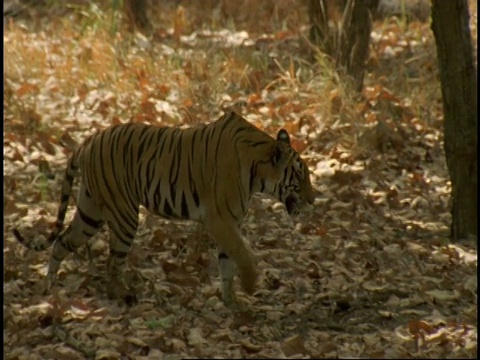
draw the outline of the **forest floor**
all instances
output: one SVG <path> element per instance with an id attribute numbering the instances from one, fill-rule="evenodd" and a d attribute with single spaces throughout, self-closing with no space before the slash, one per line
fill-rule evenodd
<path id="1" fill-rule="evenodd" d="M 308 44 L 308 11 L 296 1 L 267 2 L 241 1 L 236 9 L 227 1 L 214 2 L 164 1 L 149 13 L 156 30 L 152 38 L 129 34 L 120 21 L 119 12 L 95 3 L 76 1 L 75 5 L 28 9 L 23 16 L 7 19 L 4 28 L 4 349 L 5 359 L 84 359 L 281 358 L 475 358 L 477 353 L 477 251 L 476 238 L 453 244 L 449 240 L 451 186 L 443 152 L 443 116 L 434 37 L 428 23 L 392 18 L 375 20 L 364 90 L 356 96 L 333 70 L 330 62 Z M 294 144 L 310 166 L 313 185 L 320 194 L 312 211 L 292 220 L 275 200 L 255 195 L 242 229 L 258 261 L 259 279 L 256 292 L 250 297 L 236 287 L 243 311 L 231 311 L 221 302 L 215 245 L 194 222 L 169 222 L 142 212 L 139 233 L 130 253 L 128 278 L 138 293 L 139 303 L 131 307 L 105 297 L 105 262 L 109 247 L 106 228 L 90 244 L 96 259 L 90 265 L 84 251 L 64 260 L 57 285 L 49 294 L 42 293 L 49 253 L 28 252 L 13 237 L 12 228 L 30 228 L 44 235 L 54 222 L 67 155 L 88 135 L 111 124 L 128 121 L 180 126 L 213 121 L 226 109 L 235 108 L 258 127 L 273 135 L 283 126 L 292 134 Z M 476 35 L 476 4 L 472 3 L 471 33 Z"/>

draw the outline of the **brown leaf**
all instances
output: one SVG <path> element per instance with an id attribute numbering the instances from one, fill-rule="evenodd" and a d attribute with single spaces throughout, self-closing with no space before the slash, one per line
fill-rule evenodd
<path id="1" fill-rule="evenodd" d="M 162 268 L 163 270 L 167 275 L 173 271 L 176 271 L 179 267 L 179 265 L 174 262 L 175 261 L 169 260 L 162 263 Z"/>
<path id="2" fill-rule="evenodd" d="M 304 346 L 304 339 L 298 334 L 293 336 L 292 336 L 284 340 L 281 345 L 282 350 L 287 357 L 289 357 L 295 355 L 307 354 L 307 352 Z"/>
<path id="3" fill-rule="evenodd" d="M 319 347 L 318 347 L 316 352 L 318 352 L 319 356 L 324 356 L 333 352 L 337 350 L 338 347 L 336 343 L 332 341 L 324 341 L 322 342 L 321 342 Z"/>
<path id="4" fill-rule="evenodd" d="M 283 125 L 283 129 L 284 129 L 290 134 L 295 134 L 299 132 L 299 128 L 300 120 L 295 120 L 297 121 L 288 121 Z"/>
<path id="5" fill-rule="evenodd" d="M 301 153 L 308 147 L 308 143 L 306 141 L 298 139 L 294 137 L 291 137 L 291 147 L 299 153 Z"/>
<path id="6" fill-rule="evenodd" d="M 126 341 L 134 345 L 142 348 L 148 346 L 142 339 L 136 337 L 130 336 L 128 337 L 126 337 Z"/>
<path id="7" fill-rule="evenodd" d="M 100 349 L 96 351 L 95 355 L 95 359 L 98 360 L 115 360 L 121 358 L 121 354 L 118 352 L 114 350 L 108 349 Z"/>
<path id="8" fill-rule="evenodd" d="M 432 334 L 435 330 L 432 325 L 431 326 L 428 322 L 421 320 L 411 320 L 413 321 L 409 321 L 408 326 L 409 330 L 412 335 L 417 336 L 419 335 L 421 331 L 423 331 L 427 334 Z"/>
<path id="9" fill-rule="evenodd" d="M 258 352 L 262 350 L 262 346 L 253 344 L 248 338 L 244 338 L 246 339 L 241 339 L 239 342 L 240 344 L 247 352 L 254 353 Z"/>
<path id="10" fill-rule="evenodd" d="M 202 330 L 199 326 L 194 328 L 190 329 L 188 334 L 187 336 L 188 344 L 192 346 L 204 344 L 209 342 L 204 338 L 204 336 Z"/>
<path id="11" fill-rule="evenodd" d="M 168 281 L 172 282 L 179 285 L 186 286 L 198 286 L 200 282 L 199 278 L 193 275 L 182 269 L 177 269 L 174 271 L 172 271 L 167 274 L 167 277 Z"/>
<path id="12" fill-rule="evenodd" d="M 26 94 L 33 93 L 37 93 L 39 90 L 38 86 L 27 82 L 28 83 L 23 83 L 20 87 L 16 92 L 17 97 L 21 97 L 25 95 Z"/>

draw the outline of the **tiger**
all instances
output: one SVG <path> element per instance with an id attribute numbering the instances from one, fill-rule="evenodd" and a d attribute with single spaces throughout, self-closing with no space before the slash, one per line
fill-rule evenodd
<path id="1" fill-rule="evenodd" d="M 65 170 L 57 218 L 54 228 L 46 240 L 37 241 L 23 237 L 17 227 L 13 231 L 15 238 L 29 249 L 42 252 L 54 244 L 49 261 L 46 282 L 46 291 L 54 284 L 57 272 L 64 258 L 84 244 L 107 223 L 109 230 L 109 255 L 107 261 L 107 295 L 111 298 L 137 299 L 123 278 L 127 255 L 135 236 L 138 224 L 140 204 L 152 213 L 168 219 L 199 221 L 216 242 L 221 280 L 221 297 L 226 306 L 238 304 L 232 282 L 237 272 L 243 289 L 248 295 L 254 292 L 257 278 L 256 265 L 252 252 L 241 237 L 240 228 L 253 193 L 265 193 L 281 201 L 290 215 L 297 215 L 301 209 L 313 203 L 314 195 L 307 164 L 292 147 L 289 133 L 284 129 L 279 130 L 276 139 L 256 127 L 236 112 L 228 111 L 216 121 L 183 129 L 176 127 L 162 127 L 138 123 L 116 124 L 96 133 L 82 143 L 69 159 Z M 65 231 L 64 222 L 74 179 L 77 175 L 81 178 L 74 217 Z"/>

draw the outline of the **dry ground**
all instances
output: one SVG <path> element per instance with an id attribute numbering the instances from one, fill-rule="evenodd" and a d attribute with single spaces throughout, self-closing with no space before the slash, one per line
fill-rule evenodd
<path id="1" fill-rule="evenodd" d="M 442 109 L 434 40 L 428 24 L 390 19 L 375 22 L 364 92 L 355 97 L 338 77 L 327 59 L 319 54 L 312 62 L 305 8 L 295 1 L 267 2 L 249 0 L 232 7 L 228 1 L 193 2 L 163 1 L 149 13 L 156 29 L 153 40 L 125 32 L 118 13 L 107 6 L 88 5 L 78 0 L 77 5 L 37 9 L 6 23 L 4 34 L 5 64 L 4 93 L 4 352 L 6 359 L 167 359 L 216 357 L 293 358 L 475 358 L 477 349 L 477 267 L 476 240 L 459 244 L 448 243 L 450 187 L 443 152 Z M 294 220 L 288 217 L 283 206 L 265 197 L 255 196 L 243 227 L 258 260 L 260 274 L 257 293 L 250 297 L 237 290 L 245 310 L 233 313 L 221 303 L 214 243 L 195 224 L 170 222 L 142 213 L 142 222 L 129 257 L 129 279 L 138 292 L 139 304 L 132 307 L 107 299 L 104 290 L 105 259 L 108 251 L 106 230 L 91 242 L 96 261 L 89 265 L 83 252 L 66 259 L 59 274 L 59 284 L 51 294 L 41 293 L 48 253 L 29 253 L 13 239 L 12 228 L 29 228 L 44 234 L 55 220 L 63 168 L 73 148 L 94 131 L 116 122 L 139 121 L 162 125 L 184 125 L 215 120 L 223 109 L 234 107 L 255 124 L 272 135 L 283 126 L 295 136 L 295 145 L 310 165 L 313 184 L 320 194 L 313 211 Z M 476 15 L 471 26 L 476 31 Z"/>

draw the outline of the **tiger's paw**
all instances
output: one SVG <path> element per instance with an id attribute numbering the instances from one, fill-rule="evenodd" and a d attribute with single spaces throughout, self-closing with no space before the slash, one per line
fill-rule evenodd
<path id="1" fill-rule="evenodd" d="M 242 269 L 240 269 L 239 275 L 241 280 L 241 284 L 243 289 L 246 293 L 251 295 L 255 291 L 255 287 L 257 278 L 257 275 L 256 270 L 254 266 Z"/>
<path id="2" fill-rule="evenodd" d="M 228 309 L 232 312 L 234 313 L 238 313 L 246 311 L 248 308 L 245 303 L 245 299 L 243 299 L 240 302 L 234 292 L 227 295 L 223 294 L 222 298 L 223 302 Z"/>
<path id="3" fill-rule="evenodd" d="M 138 301 L 135 293 L 130 289 L 122 282 L 117 280 L 111 280 L 107 287 L 107 294 L 110 299 L 119 299 L 124 301 L 126 305 L 130 307 L 138 303 Z"/>
<path id="4" fill-rule="evenodd" d="M 238 306 L 238 301 L 231 282 L 227 283 L 224 283 L 222 289 L 222 300 L 226 306 L 230 308 Z"/>

